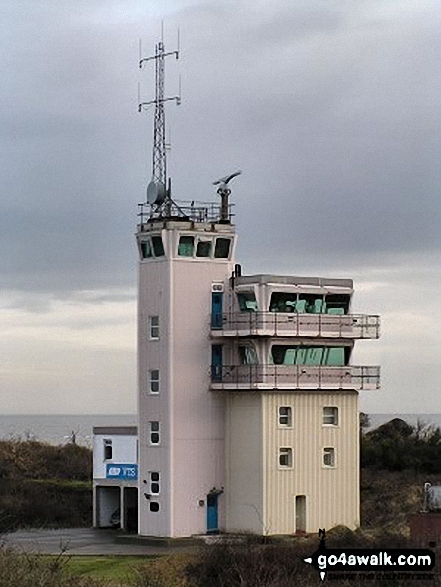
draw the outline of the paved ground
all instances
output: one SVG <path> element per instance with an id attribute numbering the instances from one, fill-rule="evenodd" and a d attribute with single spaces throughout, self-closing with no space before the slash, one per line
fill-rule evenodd
<path id="1" fill-rule="evenodd" d="M 1 542 L 17 550 L 33 553 L 50 554 L 59 554 L 61 548 L 67 547 L 67 553 L 73 555 L 136 555 L 173 553 L 186 547 L 176 547 L 150 546 L 138 544 L 121 544 L 116 542 L 116 530 L 100 530 L 79 528 L 81 529 L 21 530 L 1 536 Z"/>

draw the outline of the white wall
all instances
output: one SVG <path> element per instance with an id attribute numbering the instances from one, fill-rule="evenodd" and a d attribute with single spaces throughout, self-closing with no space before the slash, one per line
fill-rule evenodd
<path id="1" fill-rule="evenodd" d="M 103 434 L 95 434 L 93 441 L 93 479 L 106 479 L 106 465 L 110 463 L 133 464 L 137 463 L 137 436 L 131 435 Z M 112 441 L 112 450 L 113 454 L 111 460 L 104 460 L 104 439 L 108 439 Z"/>

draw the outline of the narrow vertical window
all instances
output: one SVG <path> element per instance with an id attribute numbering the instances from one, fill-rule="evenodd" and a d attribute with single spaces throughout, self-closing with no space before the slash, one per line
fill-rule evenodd
<path id="1" fill-rule="evenodd" d="M 326 447 L 324 448 L 323 449 L 323 466 L 332 468 L 335 467 L 335 449 L 332 447 Z"/>
<path id="2" fill-rule="evenodd" d="M 149 472 L 149 489 L 150 489 L 149 493 L 152 495 L 159 495 L 160 493 L 160 473 L 158 472 L 153 471 Z"/>
<path id="3" fill-rule="evenodd" d="M 144 241 L 141 241 L 140 245 L 141 251 L 141 257 L 142 259 L 151 258 L 153 255 L 151 243 L 150 239 L 148 239 Z"/>
<path id="4" fill-rule="evenodd" d="M 280 448 L 279 451 L 279 466 L 282 468 L 291 468 L 293 464 L 293 460 L 292 449 L 290 448 Z"/>
<path id="5" fill-rule="evenodd" d="M 149 336 L 150 340 L 159 340 L 159 316 L 150 316 L 149 319 Z"/>
<path id="6" fill-rule="evenodd" d="M 288 406 L 281 406 L 278 410 L 279 426 L 282 427 L 292 427 L 292 408 Z"/>
<path id="7" fill-rule="evenodd" d="M 149 444 L 152 445 L 159 445 L 160 443 L 160 423 L 157 421 L 153 421 L 149 422 Z"/>
<path id="8" fill-rule="evenodd" d="M 231 239 L 225 238 L 218 238 L 216 239 L 214 256 L 216 258 L 228 258 L 230 253 L 230 251 Z"/>
<path id="9" fill-rule="evenodd" d="M 337 426 L 338 424 L 338 407 L 328 406 L 323 408 L 323 425 L 333 426 Z"/>
<path id="10" fill-rule="evenodd" d="M 104 439 L 104 460 L 112 460 L 113 456 L 113 451 L 112 440 L 110 439 Z"/>
<path id="11" fill-rule="evenodd" d="M 158 394 L 160 389 L 160 387 L 159 370 L 154 369 L 149 371 L 149 390 L 151 394 Z"/>
<path id="12" fill-rule="evenodd" d="M 165 255 L 165 253 L 162 238 L 161 236 L 153 236 L 151 237 L 153 249 L 155 257 L 160 257 Z"/>

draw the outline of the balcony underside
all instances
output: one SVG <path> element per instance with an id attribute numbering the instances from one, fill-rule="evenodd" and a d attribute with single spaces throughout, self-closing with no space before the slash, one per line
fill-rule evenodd
<path id="1" fill-rule="evenodd" d="M 353 390 L 357 391 L 378 389 L 380 385 L 380 368 L 376 366 L 335 366 L 279 365 L 236 365 L 232 366 L 218 366 L 212 367 L 211 378 L 211 390 L 245 391 L 266 390 L 296 391 L 333 390 Z"/>
<path id="2" fill-rule="evenodd" d="M 380 335 L 380 325 L 379 316 L 373 315 L 342 315 L 281 313 L 269 312 L 240 312 L 229 314 L 213 314 L 211 322 L 212 332 L 212 337 L 246 337 L 255 336 L 278 337 L 300 337 L 308 338 L 312 337 L 350 339 L 377 339 Z"/>

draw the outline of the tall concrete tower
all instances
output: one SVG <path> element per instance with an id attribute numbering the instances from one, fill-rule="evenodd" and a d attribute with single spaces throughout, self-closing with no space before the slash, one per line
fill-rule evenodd
<path id="1" fill-rule="evenodd" d="M 234 267 L 235 229 L 231 222 L 220 219 L 220 208 L 195 206 L 177 208 L 172 203 L 170 216 L 142 214 L 137 233 L 139 256 L 138 333 L 139 413 L 139 530 L 140 535 L 178 537 L 204 533 L 212 526 L 215 530 L 225 517 L 222 495 L 225 479 L 224 452 L 224 401 L 221 396 L 209 392 L 211 354 L 209 341 L 210 333 L 210 314 L 222 315 L 223 296 Z"/>

